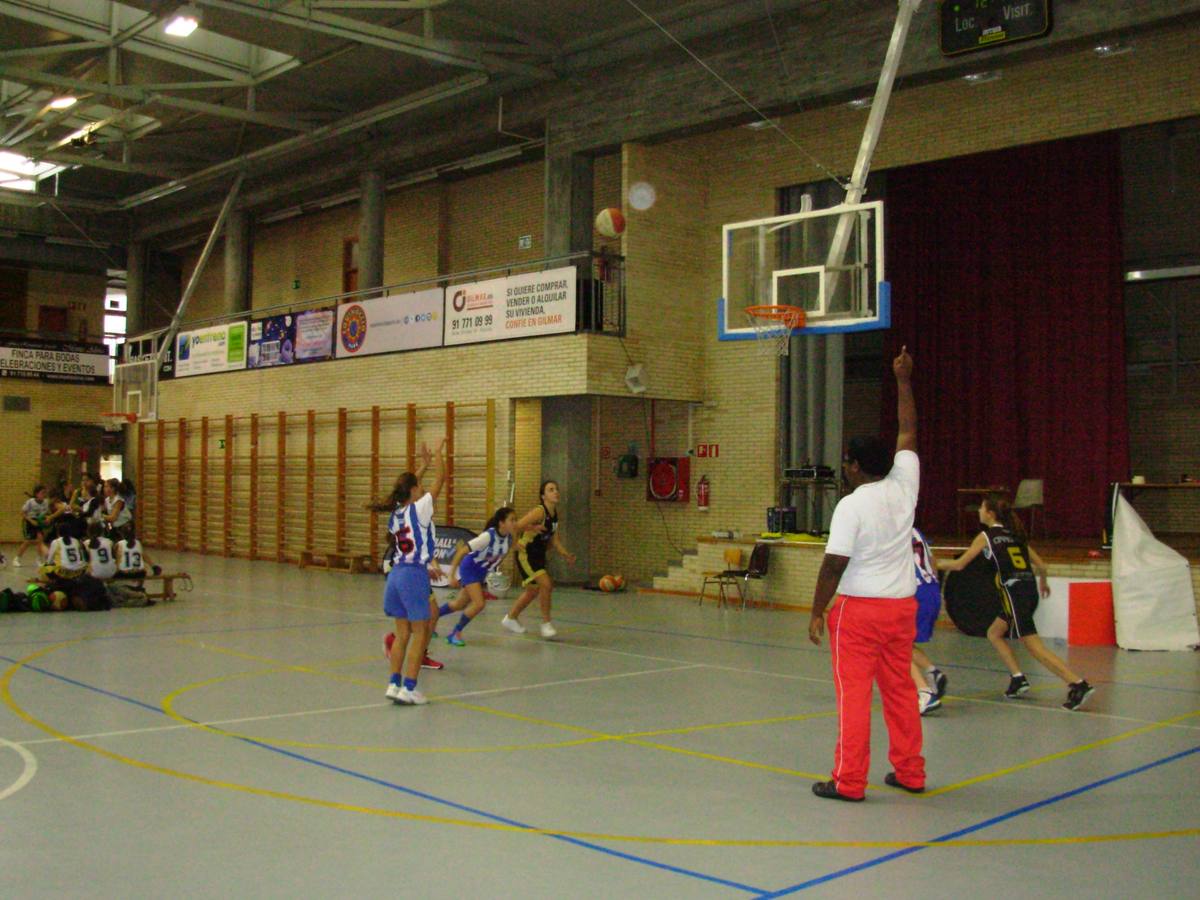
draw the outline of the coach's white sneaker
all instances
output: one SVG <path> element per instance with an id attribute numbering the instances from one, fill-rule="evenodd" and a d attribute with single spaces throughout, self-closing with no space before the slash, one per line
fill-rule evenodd
<path id="1" fill-rule="evenodd" d="M 401 687 L 397 701 L 403 704 L 412 705 L 425 705 L 430 701 L 417 689 L 411 689 Z"/>
<path id="2" fill-rule="evenodd" d="M 557 634 L 557 631 L 551 622 L 546 621 L 541 624 L 540 629 L 541 636 L 546 639 L 554 638 Z"/>
<path id="3" fill-rule="evenodd" d="M 389 683 L 386 693 L 387 698 L 395 702 L 406 702 L 401 699 L 402 686 L 393 683 Z"/>
<path id="4" fill-rule="evenodd" d="M 524 634 L 526 631 L 525 627 L 517 620 L 505 615 L 501 622 L 502 627 L 511 632 L 517 634 Z"/>

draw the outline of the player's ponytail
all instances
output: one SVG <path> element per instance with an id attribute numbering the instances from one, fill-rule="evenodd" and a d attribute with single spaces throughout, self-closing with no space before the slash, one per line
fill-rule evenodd
<path id="1" fill-rule="evenodd" d="M 503 506 L 497 509 L 485 525 L 485 530 L 490 529 L 498 529 L 499 525 L 510 515 L 515 513 L 514 508 L 507 506 Z"/>
<path id="2" fill-rule="evenodd" d="M 410 499 L 412 490 L 419 482 L 417 476 L 410 472 L 403 472 L 396 481 L 389 496 L 384 500 L 369 504 L 368 508 L 375 512 L 391 512 L 399 505 L 408 503 Z"/>
<path id="3" fill-rule="evenodd" d="M 987 507 L 996 517 L 998 521 L 1016 537 L 1019 542 L 1023 543 L 1027 542 L 1027 534 L 1019 517 L 1013 509 L 1010 501 L 1002 495 L 997 493 L 989 493 L 984 501 Z"/>

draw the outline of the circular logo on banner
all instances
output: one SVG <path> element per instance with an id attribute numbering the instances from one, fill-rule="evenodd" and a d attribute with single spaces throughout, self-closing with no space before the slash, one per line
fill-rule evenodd
<path id="1" fill-rule="evenodd" d="M 363 346 L 367 332 L 367 316 L 361 306 L 356 304 L 349 307 L 346 311 L 340 327 L 340 335 L 342 344 L 346 351 L 352 353 L 356 352 Z"/>
<path id="2" fill-rule="evenodd" d="M 465 309 L 466 303 L 466 292 L 462 290 L 459 290 L 454 293 L 452 300 L 452 306 L 456 312 L 461 312 Z"/>

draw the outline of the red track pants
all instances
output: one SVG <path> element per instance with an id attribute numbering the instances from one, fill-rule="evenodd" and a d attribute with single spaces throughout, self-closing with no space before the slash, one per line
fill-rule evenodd
<path id="1" fill-rule="evenodd" d="M 864 797 L 869 768 L 872 682 L 878 681 L 890 742 L 889 759 L 900 782 L 911 787 L 924 787 L 925 774 L 918 700 L 910 669 L 917 606 L 915 599 L 862 598 L 839 595 L 828 617 L 833 669 L 838 706 L 839 733 L 832 776 L 840 793 L 853 797 Z"/>

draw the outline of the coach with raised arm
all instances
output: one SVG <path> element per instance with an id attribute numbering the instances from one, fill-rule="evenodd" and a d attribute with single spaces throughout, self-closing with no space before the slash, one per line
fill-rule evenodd
<path id="1" fill-rule="evenodd" d="M 872 683 L 878 681 L 889 738 L 889 758 L 894 770 L 884 778 L 887 784 L 915 793 L 924 791 L 925 777 L 921 727 L 916 690 L 909 668 L 915 632 L 915 582 L 911 541 L 919 484 L 919 464 L 916 449 L 916 410 L 911 383 L 913 360 L 904 346 L 892 365 L 898 388 L 898 434 L 894 458 L 880 437 L 853 438 L 842 461 L 845 479 L 853 490 L 837 504 L 830 525 L 830 532 L 814 594 L 809 630 L 810 641 L 819 645 L 824 634 L 827 606 L 831 649 L 838 713 L 839 732 L 831 780 L 812 785 L 817 797 L 857 802 L 864 800 L 869 766 Z"/>

